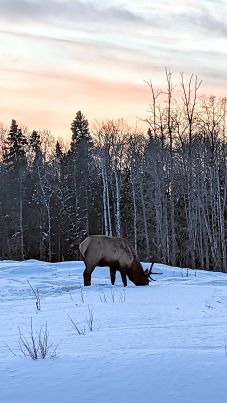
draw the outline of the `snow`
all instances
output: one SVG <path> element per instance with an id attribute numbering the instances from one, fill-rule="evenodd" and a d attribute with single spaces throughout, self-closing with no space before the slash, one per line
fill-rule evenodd
<path id="1" fill-rule="evenodd" d="M 92 287 L 82 287 L 83 271 L 84 267 L 82 262 L 49 263 L 31 260 L 23 262 L 0 261 L 0 403 L 7 403 L 136 403 L 222 403 L 226 402 L 227 390 L 227 278 L 225 274 L 181 269 L 155 264 L 153 270 L 163 274 L 154 276 L 158 280 L 147 287 L 136 287 L 131 282 L 127 288 L 123 287 L 119 275 L 115 286 L 111 286 L 108 268 L 98 268 L 92 273 Z M 52 351 L 57 345 L 56 358 L 50 357 L 34 361 L 28 357 L 24 357 L 19 347 L 19 336 L 18 325 L 23 334 L 29 340 L 31 316 L 35 333 L 47 322 Z M 34 289 L 39 289 L 42 310 L 37 311 L 34 296 L 28 281 Z M 93 332 L 88 330 L 89 308 L 94 314 Z M 70 317 L 80 329 L 85 328 L 85 335 L 79 335 L 71 322 Z M 144 268 L 150 266 L 144 263 Z"/>

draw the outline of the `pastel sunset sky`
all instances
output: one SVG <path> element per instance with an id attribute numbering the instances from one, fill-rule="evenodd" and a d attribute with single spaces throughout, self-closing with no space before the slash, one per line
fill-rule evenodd
<path id="1" fill-rule="evenodd" d="M 165 66 L 171 70 L 176 81 L 180 72 L 193 73 L 203 80 L 202 91 L 208 95 L 227 96 L 227 0 L 182 0 L 178 2 L 170 0 L 86 0 L 0 0 L 0 121 L 8 126 L 13 118 L 30 129 L 50 129 L 57 136 L 69 135 L 70 124 L 79 109 L 90 121 L 123 117 L 134 125 L 137 119 L 147 117 L 151 95 L 145 81 L 151 79 L 155 86 L 162 87 L 165 82 Z"/>

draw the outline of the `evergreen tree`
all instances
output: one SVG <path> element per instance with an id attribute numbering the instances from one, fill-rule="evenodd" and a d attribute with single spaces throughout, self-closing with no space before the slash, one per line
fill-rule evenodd
<path id="1" fill-rule="evenodd" d="M 45 257 L 45 251 L 43 237 L 44 230 L 44 226 L 45 215 L 42 200 L 42 194 L 40 186 L 40 175 L 44 170 L 44 161 L 43 154 L 41 148 L 41 139 L 40 134 L 37 130 L 33 130 L 29 138 L 28 144 L 31 157 L 31 162 L 28 168 L 27 175 L 28 202 L 26 214 L 26 223 L 29 228 L 29 233 L 26 232 L 26 239 L 27 253 L 29 257 L 31 255 L 35 258 L 43 260 Z"/>
<path id="2" fill-rule="evenodd" d="M 35 156 L 34 160 L 35 164 L 41 157 L 42 159 L 41 142 L 40 133 L 34 130 L 33 131 L 31 135 L 29 143 L 30 143 L 30 146 Z"/>
<path id="3" fill-rule="evenodd" d="M 58 140 L 56 143 L 55 152 L 56 159 L 60 162 L 61 160 L 62 162 L 63 156 L 63 154 L 60 143 L 59 142 Z"/>
<path id="4" fill-rule="evenodd" d="M 77 146 L 81 143 L 87 143 L 87 145 L 92 145 L 92 139 L 89 130 L 89 126 L 88 121 L 79 110 L 76 114 L 76 116 L 71 125 L 72 137 L 71 146 L 71 150 L 72 152 L 76 150 Z"/>
<path id="5" fill-rule="evenodd" d="M 68 194 L 66 198 L 69 204 L 70 217 L 69 246 L 73 253 L 78 249 L 78 245 L 85 236 L 85 235 L 90 233 L 89 223 L 93 205 L 91 188 L 92 182 L 91 178 L 93 166 L 92 151 L 93 144 L 92 141 L 87 120 L 79 110 L 71 125 L 72 137 L 71 146 L 68 154 L 66 158 L 67 171 L 66 175 L 67 179 L 67 188 Z"/>
<path id="6" fill-rule="evenodd" d="M 27 167 L 26 149 L 27 141 L 21 129 L 19 129 L 15 119 L 13 120 L 7 137 L 4 151 L 3 160 L 6 172 L 5 176 L 6 182 L 6 186 L 5 190 L 7 194 L 7 208 L 10 218 L 8 231 L 10 242 L 9 248 L 13 257 L 19 257 L 23 259 L 25 255 L 24 244 L 24 229 L 25 231 L 24 222 L 25 198 L 26 167 Z"/>
<path id="7" fill-rule="evenodd" d="M 17 170 L 19 166 L 23 165 L 24 162 L 25 164 L 26 158 L 26 153 L 25 146 L 27 145 L 27 141 L 24 135 L 23 134 L 21 129 L 18 129 L 18 126 L 15 120 L 13 118 L 9 133 L 6 140 L 6 145 L 4 150 L 3 159 L 4 163 L 10 168 L 12 167 Z"/>

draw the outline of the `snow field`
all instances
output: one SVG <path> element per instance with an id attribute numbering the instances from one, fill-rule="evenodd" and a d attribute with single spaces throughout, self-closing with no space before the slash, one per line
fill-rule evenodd
<path id="1" fill-rule="evenodd" d="M 123 287 L 119 275 L 116 286 L 111 287 L 108 269 L 97 268 L 92 275 L 92 287 L 82 287 L 83 262 L 69 262 L 52 264 L 31 260 L 26 262 L 0 261 L 0 403 L 85 403 L 89 402 L 106 403 L 135 403 L 139 402 L 170 403 L 225 403 L 227 398 L 227 278 L 225 274 L 174 268 L 156 264 L 154 270 L 164 274 L 155 276 L 156 280 L 148 287 L 136 287 L 130 283 L 127 289 Z M 57 346 L 57 357 L 34 361 L 23 356 L 20 350 L 18 326 L 23 334 L 29 340 L 31 316 L 35 332 L 47 322 L 51 350 Z M 41 310 L 37 311 L 33 294 L 28 282 L 40 292 Z M 88 330 L 89 310 L 94 314 L 93 331 Z M 79 329 L 85 328 L 85 335 L 79 335 L 69 318 L 75 322 Z"/>

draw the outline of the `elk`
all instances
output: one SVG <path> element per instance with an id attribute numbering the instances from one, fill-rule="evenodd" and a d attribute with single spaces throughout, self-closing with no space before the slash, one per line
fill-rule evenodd
<path id="1" fill-rule="evenodd" d="M 85 286 L 91 286 L 91 275 L 97 265 L 101 267 L 108 266 L 110 269 L 111 284 L 115 285 L 116 271 L 120 272 L 122 280 L 124 286 L 127 286 L 127 276 L 136 286 L 144 285 L 148 285 L 152 278 L 151 279 L 152 270 L 153 263 L 149 271 L 148 268 L 144 271 L 140 262 L 137 257 L 135 252 L 130 244 L 126 239 L 101 235 L 90 235 L 79 245 L 79 249 L 85 263 L 86 267 L 83 274 Z"/>

